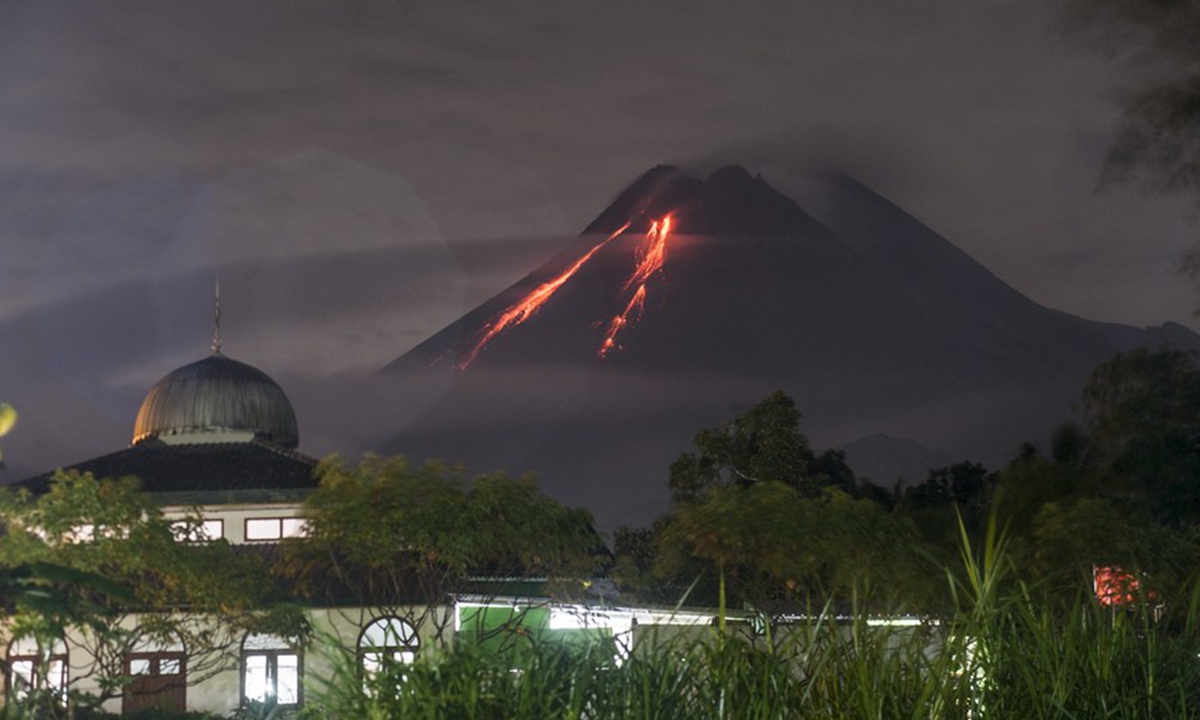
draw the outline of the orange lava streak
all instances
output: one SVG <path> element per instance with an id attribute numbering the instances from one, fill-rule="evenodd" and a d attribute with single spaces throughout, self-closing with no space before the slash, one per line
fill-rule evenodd
<path id="1" fill-rule="evenodd" d="M 630 226 L 628 222 L 594 247 L 557 277 L 539 286 L 498 316 L 488 327 L 487 331 L 466 357 L 455 366 L 460 370 L 467 369 L 484 347 L 500 333 L 511 326 L 519 325 L 538 311 L 555 293 L 564 284 L 602 247 L 622 233 Z"/>
<path id="2" fill-rule="evenodd" d="M 605 334 L 605 338 L 598 353 L 599 357 L 603 359 L 612 351 L 620 349 L 615 340 L 617 333 L 628 324 L 635 321 L 639 318 L 644 307 L 645 296 L 646 292 L 644 284 L 639 286 L 623 312 L 612 319 Z M 636 311 L 636 317 L 630 317 Z"/>
<path id="3" fill-rule="evenodd" d="M 669 214 L 658 221 L 653 221 L 647 235 L 651 244 L 641 255 L 638 266 L 635 272 L 623 286 L 623 290 L 627 290 L 636 283 L 645 283 L 653 273 L 662 267 L 665 260 L 665 254 L 666 242 L 671 232 L 672 219 Z"/>
<path id="4" fill-rule="evenodd" d="M 671 232 L 672 217 L 668 215 L 659 220 L 653 221 L 646 235 L 649 245 L 640 255 L 638 266 L 623 287 L 623 292 L 636 284 L 637 288 L 624 310 L 610 321 L 600 348 L 597 355 L 602 359 L 606 358 L 610 353 L 620 349 L 616 339 L 619 332 L 625 328 L 634 324 L 640 317 L 644 308 L 646 293 L 646 282 L 664 266 L 666 245 Z"/>

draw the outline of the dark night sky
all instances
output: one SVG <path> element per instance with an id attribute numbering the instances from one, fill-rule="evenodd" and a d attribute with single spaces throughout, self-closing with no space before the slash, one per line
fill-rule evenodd
<path id="1" fill-rule="evenodd" d="M 279 290 L 291 275 L 281 271 L 269 299 L 242 273 L 226 284 L 226 348 L 278 377 L 311 378 L 376 369 L 529 270 L 566 237 L 579 232 L 620 189 L 655 163 L 699 168 L 738 161 L 787 191 L 794 175 L 814 163 L 837 166 L 889 197 L 1038 302 L 1086 317 L 1143 325 L 1172 320 L 1189 324 L 1197 297 L 1173 269 L 1194 234 L 1185 200 L 1149 198 L 1130 186 L 1094 192 L 1114 120 L 1114 96 L 1128 77 L 1082 42 L 1056 30 L 1052 5 L 1038 0 L 730 2 L 528 0 L 524 2 L 66 2 L 11 0 L 0 5 L 0 397 L 28 397 L 30 387 L 67 387 L 20 406 L 22 421 L 4 445 L 8 462 L 42 469 L 44 453 L 114 450 L 111 431 L 79 444 L 22 441 L 22 427 L 63 427 L 59 435 L 89 432 L 73 402 L 128 429 L 137 400 L 160 375 L 206 351 L 211 268 L 309 261 L 331 268 L 320 283 Z M 130 285 L 150 288 L 151 307 L 97 324 L 75 311 Z M 309 436 L 308 448 L 320 454 L 337 446 L 331 439 Z"/>

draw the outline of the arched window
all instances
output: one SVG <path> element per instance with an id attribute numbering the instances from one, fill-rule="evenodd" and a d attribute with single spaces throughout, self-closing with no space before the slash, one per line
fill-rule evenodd
<path id="1" fill-rule="evenodd" d="M 57 694 L 64 706 L 67 700 L 68 670 L 68 660 L 67 647 L 62 639 L 55 639 L 49 647 L 39 648 L 35 639 L 27 636 L 15 640 L 10 644 L 7 655 L 9 672 L 6 679 L 9 697 L 20 699 L 28 696 L 31 691 L 44 690 Z"/>
<path id="2" fill-rule="evenodd" d="M 243 700 L 273 704 L 280 706 L 298 706 L 302 701 L 302 656 L 286 639 L 273 635 L 251 634 L 243 642 L 241 657 L 241 683 Z"/>
<path id="3" fill-rule="evenodd" d="M 358 647 L 360 662 L 365 678 L 374 675 L 387 662 L 410 664 L 415 660 L 420 644 L 419 638 L 414 628 L 410 623 L 395 617 L 384 617 L 375 620 L 364 629 L 359 638 Z"/>

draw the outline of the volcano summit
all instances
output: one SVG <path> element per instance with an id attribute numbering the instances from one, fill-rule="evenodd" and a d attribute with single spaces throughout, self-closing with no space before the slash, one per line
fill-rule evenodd
<path id="1" fill-rule="evenodd" d="M 995 464 L 1007 458 L 1021 441 L 1043 439 L 1052 426 L 1067 419 L 1089 370 L 1116 352 L 1140 345 L 1200 348 L 1200 338 L 1177 324 L 1146 329 L 1089 321 L 1041 306 L 1025 297 L 920 222 L 856 181 L 840 175 L 813 180 L 803 206 L 739 166 L 724 167 L 704 178 L 662 165 L 652 169 L 616 197 L 571 245 L 523 279 L 386 366 L 385 377 L 449 375 L 445 397 L 389 444 L 389 450 L 454 458 L 481 469 L 535 470 L 550 493 L 598 509 L 617 493 L 650 506 L 663 504 L 668 464 L 699 428 L 722 422 L 778 387 L 790 392 L 806 415 L 805 432 L 819 443 L 841 445 L 869 436 L 904 437 L 953 457 Z M 873 480 L 885 484 L 918 471 L 873 458 Z M 581 490 L 580 475 L 593 479 L 603 492 Z"/>

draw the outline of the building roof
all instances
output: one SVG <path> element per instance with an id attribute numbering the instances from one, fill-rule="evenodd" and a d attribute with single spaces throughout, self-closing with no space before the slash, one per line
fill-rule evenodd
<path id="1" fill-rule="evenodd" d="M 212 355 L 174 370 L 156 383 L 146 397 L 137 413 L 132 442 L 136 444 L 152 438 L 194 435 L 214 435 L 233 432 L 250 433 L 256 438 L 287 448 L 295 448 L 299 443 L 298 427 L 294 411 L 285 393 L 271 378 L 258 369 L 214 351 Z"/>
<path id="2" fill-rule="evenodd" d="M 97 478 L 138 477 L 145 492 L 165 495 L 159 499 L 180 503 L 211 501 L 214 495 L 224 495 L 231 500 L 266 502 L 316 488 L 319 482 L 312 473 L 318 461 L 298 452 L 261 441 L 174 445 L 150 438 L 125 449 L 63 468 L 67 471 L 90 473 Z M 46 492 L 54 473 L 46 473 L 13 484 L 12 488 L 23 488 L 35 493 Z"/>

